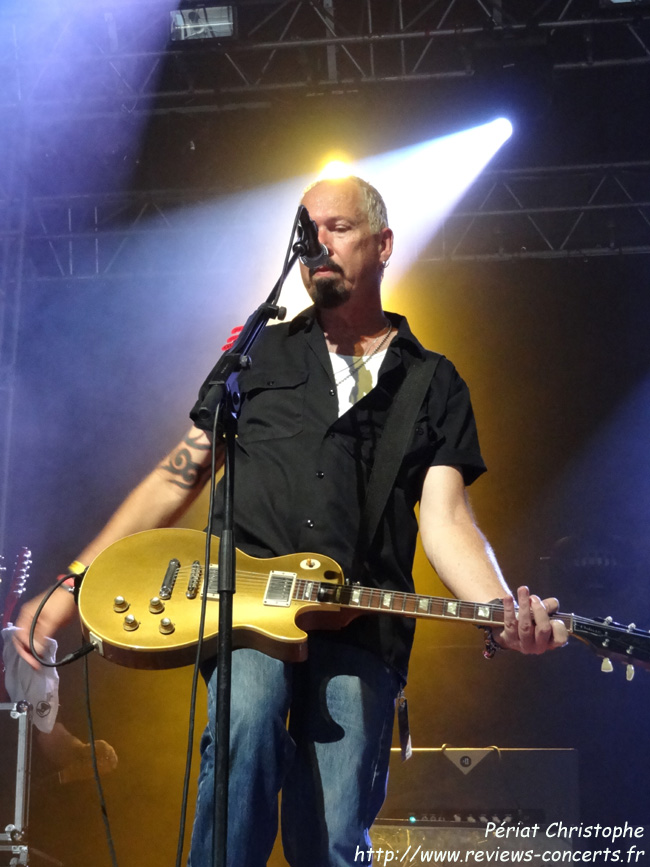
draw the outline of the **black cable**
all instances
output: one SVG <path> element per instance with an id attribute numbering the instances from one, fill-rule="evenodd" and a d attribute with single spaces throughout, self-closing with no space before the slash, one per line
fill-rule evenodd
<path id="1" fill-rule="evenodd" d="M 95 645 L 88 643 L 83 644 L 80 648 L 64 657 L 59 661 L 49 662 L 41 657 L 36 651 L 34 643 L 34 638 L 37 621 L 45 605 L 49 600 L 54 592 L 60 587 L 70 578 L 75 578 L 75 602 L 78 588 L 77 584 L 83 577 L 85 572 L 80 575 L 70 573 L 61 576 L 49 590 L 41 601 L 37 609 L 31 624 L 29 636 L 29 649 L 34 658 L 44 667 L 55 668 L 69 664 L 86 655 L 95 649 Z"/>
<path id="2" fill-rule="evenodd" d="M 206 543 L 203 591 L 201 603 L 197 649 L 193 673 L 190 700 L 190 710 L 186 758 L 177 849 L 176 867 L 182 867 L 182 862 L 189 788 L 191 772 L 195 725 L 196 701 L 197 696 L 206 617 L 208 596 L 211 542 L 210 521 L 209 522 Z M 209 496 L 209 517 L 213 514 L 216 486 L 216 446 L 221 404 L 219 404 L 215 413 L 212 435 L 211 478 Z"/>
<path id="3" fill-rule="evenodd" d="M 97 790 L 102 818 L 105 830 L 107 843 L 113 867 L 118 867 L 116 855 L 103 788 L 101 783 L 96 754 L 94 730 L 90 703 L 89 680 L 89 668 L 87 655 L 84 658 L 84 679 L 86 716 L 90 742 L 92 766 L 94 778 Z"/>
<path id="4" fill-rule="evenodd" d="M 69 573 L 60 577 L 45 595 L 37 609 L 30 628 L 29 641 L 30 651 L 36 660 L 44 667 L 55 668 L 66 665 L 80 658 L 84 657 L 84 686 L 86 715 L 90 741 L 92 767 L 100 805 L 100 809 L 105 828 L 107 841 L 113 867 L 118 867 L 116 857 L 103 789 L 100 778 L 95 747 L 94 731 L 90 703 L 88 654 L 95 649 L 95 645 L 86 643 L 59 661 L 49 662 L 40 656 L 35 649 L 34 637 L 37 621 L 45 605 L 49 600 L 54 592 L 58 589 L 71 577 L 75 579 L 75 602 L 84 572 L 80 575 Z"/>

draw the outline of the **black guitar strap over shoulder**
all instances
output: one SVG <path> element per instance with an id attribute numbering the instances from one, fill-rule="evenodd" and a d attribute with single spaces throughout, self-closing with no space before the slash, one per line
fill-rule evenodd
<path id="1" fill-rule="evenodd" d="M 414 361 L 407 370 L 405 377 L 394 399 L 377 449 L 362 511 L 355 557 L 355 566 L 362 568 L 374 538 L 411 437 L 415 423 L 440 357 L 433 353 L 427 353 L 426 360 L 419 362 Z M 353 568 L 353 574 L 358 574 L 358 568 Z"/>

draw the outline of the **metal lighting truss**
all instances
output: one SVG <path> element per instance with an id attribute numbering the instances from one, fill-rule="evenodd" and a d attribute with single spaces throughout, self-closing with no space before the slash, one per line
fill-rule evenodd
<path id="1" fill-rule="evenodd" d="M 478 259 L 559 258 L 650 253 L 650 161 L 626 163 L 484 171 L 443 224 L 422 257 L 427 260 L 465 261 Z M 235 233 L 249 231 L 249 217 L 244 210 L 229 215 L 227 232 L 215 234 L 213 225 L 201 226 L 187 219 L 188 208 L 208 204 L 212 197 L 208 189 L 198 201 L 195 191 L 162 191 L 92 196 L 32 198 L 25 242 L 29 280 L 42 282 L 160 276 L 172 273 L 215 273 L 222 253 L 220 244 L 231 244 Z M 166 250 L 163 266 L 153 251 Z M 137 255 L 144 240 L 149 255 Z M 176 265 L 169 251 L 178 250 Z"/>
<path id="2" fill-rule="evenodd" d="M 530 54 L 557 73 L 644 64 L 650 62 L 650 9 L 632 3 L 602 10 L 596 0 L 339 0 L 241 0 L 235 2 L 236 36 L 166 46 L 172 3 L 144 2 L 63 3 L 59 12 L 35 0 L 28 15 L 19 7 L 6 11 L 0 19 L 0 62 L 12 71 L 0 80 L 0 109 L 27 100 L 42 111 L 100 113 L 108 111 L 149 112 L 154 98 L 157 111 L 180 110 L 191 112 L 222 110 L 289 92 L 311 94 L 329 90 L 349 90 L 380 83 L 472 78 L 480 74 L 486 62 L 507 66 Z"/>
<path id="3" fill-rule="evenodd" d="M 141 238 L 178 251 L 177 273 L 215 270 L 220 252 L 213 236 L 185 224 L 185 210 L 197 201 L 197 191 L 152 189 L 141 193 L 72 192 L 57 185 L 55 144 L 60 128 L 91 137 L 98 120 L 138 123 L 153 113 L 174 116 L 182 113 L 197 123 L 211 113 L 279 105 L 289 96 L 315 97 L 384 88 L 480 79 L 486 72 L 534 68 L 552 76 L 557 84 L 598 69 L 641 68 L 650 61 L 650 11 L 644 3 L 603 9 L 596 0 L 264 0 L 236 1 L 234 38 L 168 45 L 171 3 L 160 0 L 77 2 L 5 0 L 0 11 L 0 420 L 0 554 L 4 548 L 13 392 L 21 294 L 30 283 L 156 277 L 156 258 L 130 255 Z M 615 163 L 484 172 L 446 221 L 423 258 L 431 260 L 587 256 L 650 252 L 650 162 Z M 232 214 L 230 231 L 245 230 L 244 215 Z M 99 131 L 96 151 L 106 160 L 106 135 Z M 41 169 L 49 154 L 53 160 L 50 172 Z M 204 202 L 221 190 L 203 190 Z M 175 270 L 166 257 L 165 273 Z M 192 257 L 183 254 L 191 240 Z"/>
<path id="4" fill-rule="evenodd" d="M 591 257 L 595 256 L 650 253 L 650 161 L 522 169 L 503 171 L 483 172 L 445 222 L 424 257 L 430 260 L 457 260 Z"/>

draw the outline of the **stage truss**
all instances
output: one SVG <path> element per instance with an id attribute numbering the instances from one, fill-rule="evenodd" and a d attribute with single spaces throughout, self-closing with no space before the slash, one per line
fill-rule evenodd
<path id="1" fill-rule="evenodd" d="M 30 170 L 30 158 L 51 159 L 53 129 L 62 125 L 91 132 L 95 123 L 137 124 L 152 116 L 186 117 L 200 126 L 211 115 L 271 108 L 290 98 L 312 100 L 407 86 L 412 88 L 510 75 L 567 81 L 602 70 L 638 70 L 650 63 L 650 10 L 645 4 L 606 8 L 595 0 L 346 0 L 240 0 L 236 6 L 236 38 L 167 45 L 172 2 L 34 3 L 4 3 L 0 18 L 0 271 L 0 554 L 4 547 L 14 387 L 22 294 L 29 285 L 155 278 L 155 265 L 128 254 L 143 236 L 184 251 L 187 231 L 183 218 L 188 206 L 213 201 L 223 190 L 150 188 L 137 193 L 58 189 Z M 422 257 L 428 262 L 607 256 L 650 253 L 650 161 L 621 161 L 584 165 L 534 166 L 485 172 L 463 198 Z M 193 228 L 193 257 L 178 256 L 178 276 L 215 270 L 218 250 L 209 238 L 197 238 Z M 128 154 L 118 147 L 112 158 L 125 160 Z"/>

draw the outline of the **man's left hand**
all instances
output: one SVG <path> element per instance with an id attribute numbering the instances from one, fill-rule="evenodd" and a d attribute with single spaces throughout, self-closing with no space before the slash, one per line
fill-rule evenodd
<path id="1" fill-rule="evenodd" d="M 515 650 L 525 654 L 540 654 L 548 650 L 563 646 L 568 641 L 568 630 L 562 621 L 552 619 L 552 615 L 558 610 L 558 600 L 554 598 L 542 600 L 537 595 L 531 595 L 527 587 L 523 586 L 517 589 L 517 607 L 513 598 L 509 596 L 503 599 L 504 611 L 504 629 L 500 632 L 495 632 L 495 640 L 504 648 Z"/>

